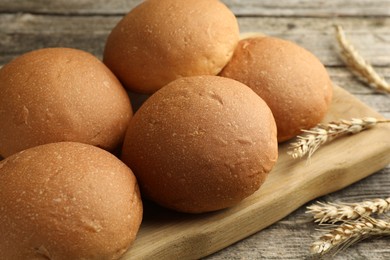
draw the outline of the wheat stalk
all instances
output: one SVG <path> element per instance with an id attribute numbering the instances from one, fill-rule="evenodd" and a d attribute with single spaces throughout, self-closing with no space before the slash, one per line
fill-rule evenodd
<path id="1" fill-rule="evenodd" d="M 339 221 L 352 220 L 358 219 L 362 217 L 366 217 L 372 214 L 381 214 L 390 211 L 390 197 L 386 199 L 375 199 L 367 201 L 356 203 L 325 203 L 319 202 L 308 207 L 307 206 L 308 211 L 306 213 L 312 214 L 315 220 L 315 222 L 319 222 L 320 224 L 328 222 L 331 223 L 335 223 Z"/>
<path id="2" fill-rule="evenodd" d="M 340 225 L 336 228 L 328 231 L 312 244 L 311 249 L 312 254 L 316 254 L 323 255 L 334 250 L 346 248 L 356 242 L 371 236 L 386 236 L 390 235 L 390 223 L 384 220 L 371 218 L 372 217 L 364 217 L 356 221 L 350 222 L 346 222 Z"/>
<path id="3" fill-rule="evenodd" d="M 287 153 L 295 159 L 304 157 L 307 154 L 309 159 L 317 149 L 318 150 L 321 145 L 334 139 L 347 134 L 355 134 L 372 127 L 380 123 L 390 123 L 390 119 L 384 119 L 382 120 L 371 117 L 367 117 L 359 119 L 355 118 L 350 120 L 342 120 L 338 122 L 331 122 L 327 124 L 320 124 L 308 130 L 302 130 L 304 133 L 304 135 L 297 136 L 297 141 L 290 144 L 289 149 L 291 149 Z"/>
<path id="4" fill-rule="evenodd" d="M 340 53 L 341 57 L 354 74 L 358 76 L 359 78 L 373 87 L 377 90 L 385 92 L 390 93 L 390 84 L 376 72 L 372 66 L 362 57 L 359 54 L 351 43 L 347 39 L 345 35 L 344 31 L 341 26 L 336 25 L 336 37 L 338 42 L 341 49 Z"/>

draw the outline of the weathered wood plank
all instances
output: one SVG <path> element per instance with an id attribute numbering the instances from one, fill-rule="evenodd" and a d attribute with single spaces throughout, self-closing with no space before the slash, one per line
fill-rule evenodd
<path id="1" fill-rule="evenodd" d="M 79 14 L 83 15 L 92 14 L 124 14 L 126 13 L 137 5 L 143 1 L 141 0 L 129 0 L 125 1 L 121 0 L 112 0 L 108 1 L 104 0 L 58 0 L 54 1 L 46 0 L 22 1 L 5 0 L 0 1 L 0 12 L 7 13 L 13 13 L 22 12 L 29 13 L 52 14 L 68 15 L 73 14 Z"/>
<path id="2" fill-rule="evenodd" d="M 348 16 L 390 16 L 390 2 L 386 0 L 346 0 L 342 1 L 338 0 L 317 1 L 309 0 L 281 0 L 277 1 L 273 0 L 223 0 L 233 11 L 235 13 L 240 15 L 263 16 L 292 16 L 301 17 L 305 16 L 310 17 L 325 17 Z M 361 13 L 363 9 L 365 13 Z M 383 8 L 387 10 L 380 10 Z"/>
<path id="3" fill-rule="evenodd" d="M 364 20 L 357 18 L 336 18 L 331 20 L 320 18 L 304 18 L 300 19 L 288 18 L 244 18 L 239 18 L 240 27 L 242 32 L 256 31 L 294 41 L 314 53 L 326 66 L 343 66 L 342 62 L 337 55 L 333 24 L 341 24 L 345 26 L 345 30 L 351 41 L 363 56 L 375 66 L 390 66 L 390 24 L 390 19 L 379 18 Z M 100 16 L 84 17 L 71 17 L 23 14 L 2 14 L 0 18 L 0 64 L 6 63 L 13 57 L 36 48 L 59 46 L 72 47 L 89 51 L 100 57 L 102 53 L 107 35 L 119 20 L 121 16 L 107 17 Z"/>
<path id="4" fill-rule="evenodd" d="M 241 32 L 259 31 L 268 35 L 282 38 L 293 41 L 304 47 L 314 53 L 324 63 L 329 66 L 339 66 L 342 64 L 337 54 L 337 45 L 333 25 L 338 24 L 344 26 L 345 31 L 347 36 L 350 41 L 362 55 L 374 65 L 379 66 L 390 66 L 390 31 L 387 29 L 390 25 L 390 19 L 379 18 L 363 20 L 359 18 L 348 19 L 342 18 L 303 18 L 299 19 L 287 18 L 244 18 L 239 20 Z"/>
<path id="5" fill-rule="evenodd" d="M 364 83 L 357 79 L 358 78 L 345 67 L 327 67 L 328 72 L 333 82 L 337 85 L 341 86 L 346 89 L 350 92 L 354 94 L 362 94 L 369 95 L 377 93 L 374 89 L 369 87 Z M 388 81 L 390 81 L 390 67 L 375 67 L 376 71 L 381 75 Z"/>
<path id="6" fill-rule="evenodd" d="M 348 0 L 344 1 L 336 0 L 321 1 L 305 0 L 281 0 L 277 1 L 273 0 L 222 0 L 236 15 L 243 16 L 291 16 L 295 17 L 304 16 L 318 17 L 329 16 L 369 16 L 373 15 L 378 16 L 390 16 L 390 2 L 386 0 Z M 140 0 L 112 0 L 108 1 L 104 0 L 58 0 L 54 1 L 42 0 L 26 1 L 2 0 L 0 3 L 0 12 L 22 12 L 52 14 L 77 14 L 81 15 L 92 14 L 124 14 L 142 1 Z"/>
<path id="7" fill-rule="evenodd" d="M 282 220 L 254 235 L 206 258 L 208 260 L 223 260 L 254 259 L 307 259 L 309 252 L 309 246 L 314 241 L 314 237 L 321 233 L 317 231 L 318 225 L 314 224 L 310 216 L 305 213 L 305 207 L 302 207 Z M 338 192 L 333 193 L 317 199 L 323 201 L 336 202 L 338 201 L 353 202 L 380 197 L 385 198 L 390 197 L 390 165 L 384 169 L 373 175 Z M 333 259 L 341 260 L 348 259 L 352 260 L 357 259 L 390 259 L 389 237 L 382 237 L 361 242 L 342 252 Z M 315 201 L 305 204 L 306 207 Z"/>
<path id="8" fill-rule="evenodd" d="M 390 98 L 387 96 L 383 94 L 375 94 L 363 95 L 355 94 L 354 96 L 356 97 L 363 102 L 373 108 L 377 111 L 381 113 L 388 112 L 390 112 Z M 389 132 L 389 136 L 390 138 L 390 134 Z"/>

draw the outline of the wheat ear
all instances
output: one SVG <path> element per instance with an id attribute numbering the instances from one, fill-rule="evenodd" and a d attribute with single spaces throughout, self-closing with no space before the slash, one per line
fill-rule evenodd
<path id="1" fill-rule="evenodd" d="M 297 136 L 297 141 L 290 144 L 288 154 L 294 158 L 303 158 L 306 154 L 310 158 L 316 150 L 318 150 L 321 145 L 334 139 L 341 136 L 348 134 L 355 134 L 374 126 L 380 123 L 390 123 L 390 119 L 384 119 L 382 120 L 370 117 L 366 117 L 366 118 L 346 120 L 342 120 L 338 122 L 331 122 L 327 124 L 320 124 L 308 130 L 301 130 L 305 133 L 303 135 Z"/>
<path id="2" fill-rule="evenodd" d="M 372 217 L 364 217 L 360 219 L 352 222 L 346 222 L 340 225 L 336 228 L 329 231 L 312 244 L 311 248 L 311 252 L 314 254 L 324 255 L 324 254 L 334 250 L 345 248 L 351 245 L 356 242 L 371 236 L 386 236 L 390 235 L 390 223 L 384 220 L 371 218 Z"/>
<path id="3" fill-rule="evenodd" d="M 384 92 L 390 93 L 390 84 L 376 72 L 372 66 L 362 57 L 359 54 L 351 43 L 347 39 L 344 32 L 343 27 L 336 25 L 336 37 L 338 42 L 341 49 L 340 53 L 342 58 L 346 64 L 354 74 L 358 76 L 359 78 L 373 87 L 377 90 Z"/>
<path id="4" fill-rule="evenodd" d="M 319 222 L 320 224 L 328 222 L 329 223 L 335 223 L 339 221 L 352 220 L 358 219 L 358 218 L 370 216 L 372 214 L 381 214 L 390 211 L 390 197 L 386 199 L 375 199 L 361 202 L 357 203 L 326 203 L 318 202 L 306 208 L 309 210 L 305 213 L 309 213 L 313 215 L 315 222 Z"/>

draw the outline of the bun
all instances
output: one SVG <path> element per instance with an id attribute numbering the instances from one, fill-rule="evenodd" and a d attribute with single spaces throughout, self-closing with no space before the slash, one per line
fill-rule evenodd
<path id="1" fill-rule="evenodd" d="M 261 97 L 262 97 L 271 109 L 276 121 L 278 132 L 278 141 L 283 142 L 295 136 L 300 133 L 302 129 L 308 129 L 320 123 L 327 111 L 331 102 L 333 87 L 326 70 L 319 60 L 312 54 L 306 50 L 291 42 L 271 37 L 257 37 L 244 39 L 240 41 L 232 59 L 219 75 L 237 80 L 247 85 L 251 88 Z"/>
<path id="2" fill-rule="evenodd" d="M 74 141 L 91 144 L 109 150 L 113 150 L 122 142 L 125 131 L 132 114 L 129 98 L 118 80 L 106 66 L 92 55 L 80 50 L 65 48 L 48 48 L 30 52 L 19 57 L 3 67 L 0 71 L 0 154 L 5 157 L 25 149 L 42 144 L 63 141 Z"/>
<path id="3" fill-rule="evenodd" d="M 104 53 L 104 62 L 117 76 L 129 90 L 142 93 L 152 93 L 172 81 L 180 77 L 200 75 L 217 75 L 231 58 L 239 39 L 239 31 L 237 21 L 233 13 L 222 3 L 216 0 L 188 0 L 184 1 L 170 0 L 149 0 L 141 3 L 123 18 L 112 31 L 107 40 Z"/>
<path id="4" fill-rule="evenodd" d="M 136 180 L 130 169 L 110 153 L 96 147 L 84 144 L 66 142 L 42 145 L 20 152 L 0 162 L 0 259 L 117 259 L 124 253 L 135 238 L 142 218 L 142 204 Z"/>
<path id="5" fill-rule="evenodd" d="M 164 206 L 178 211 L 196 213 L 211 211 L 233 206 L 256 191 L 262 184 L 275 163 L 277 158 L 276 126 L 271 111 L 262 99 L 246 86 L 233 80 L 215 76 L 196 76 L 176 80 L 161 89 L 149 98 L 134 115 L 127 131 L 122 152 L 122 160 L 132 168 L 140 184 L 141 190 L 145 196 Z"/>

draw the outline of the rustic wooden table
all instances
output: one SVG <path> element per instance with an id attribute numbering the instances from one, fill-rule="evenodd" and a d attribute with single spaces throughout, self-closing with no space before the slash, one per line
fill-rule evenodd
<path id="1" fill-rule="evenodd" d="M 223 0 L 237 16 L 242 32 L 258 31 L 270 35 L 292 40 L 311 51 L 325 64 L 333 81 L 390 119 L 390 96 L 376 93 L 357 80 L 345 67 L 337 55 L 333 24 L 343 25 L 350 40 L 365 58 L 390 82 L 390 0 L 330 0 L 326 1 L 314 0 Z M 33 0 L 0 0 L 0 65 L 7 63 L 13 58 L 25 52 L 39 48 L 57 46 L 73 47 L 86 50 L 101 58 L 106 38 L 109 32 L 122 16 L 141 1 L 137 0 Z M 309 257 L 309 246 L 313 240 L 313 235 L 318 234 L 310 218 L 305 212 L 305 205 L 274 225 L 206 258 L 209 259 L 302 259 Z M 347 188 L 319 199 L 323 201 L 359 201 L 365 199 L 380 197 L 390 197 L 390 164 L 386 168 Z M 389 238 L 378 238 L 364 241 L 340 253 L 335 259 L 390 259 Z"/>

